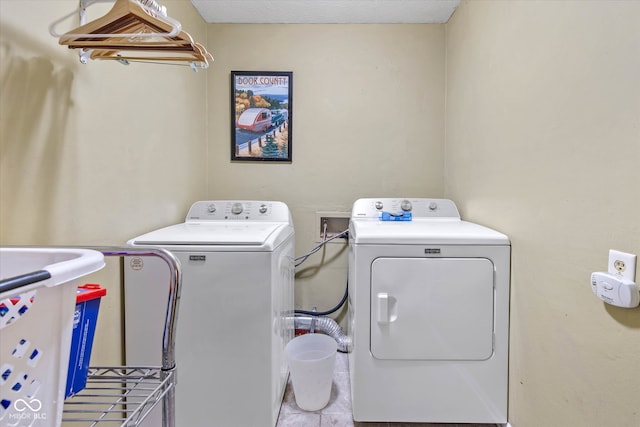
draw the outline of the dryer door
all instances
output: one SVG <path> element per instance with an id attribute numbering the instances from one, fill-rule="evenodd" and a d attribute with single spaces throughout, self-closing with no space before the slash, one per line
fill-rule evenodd
<path id="1" fill-rule="evenodd" d="M 494 267 L 492 262 L 485 258 L 378 258 L 373 261 L 371 272 L 371 354 L 378 359 L 429 360 L 487 360 L 493 352 L 494 286 Z"/>

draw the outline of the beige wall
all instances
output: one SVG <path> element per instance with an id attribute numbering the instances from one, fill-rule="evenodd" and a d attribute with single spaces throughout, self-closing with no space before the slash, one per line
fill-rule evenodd
<path id="1" fill-rule="evenodd" d="M 182 220 L 192 201 L 206 197 L 206 126 L 205 71 L 195 74 L 186 67 L 134 64 L 127 66 L 108 61 L 80 64 L 76 52 L 59 45 L 48 32 L 49 23 L 78 8 L 77 0 L 53 1 L 0 0 L 0 243 L 12 245 L 123 245 L 127 239 L 146 231 Z M 96 354 L 110 363 L 120 363 L 120 289 L 117 262 L 109 261 L 109 270 L 88 279 L 108 287 L 108 296 L 103 301 Z M 196 39 L 205 40 L 206 25 L 190 4 L 182 1 L 165 2 L 170 12 Z M 78 21 L 77 16 L 61 25 L 60 31 L 73 28 Z M 89 7 L 89 20 L 104 14 Z"/>
<path id="2" fill-rule="evenodd" d="M 513 427 L 636 426 L 640 424 L 639 366 L 640 344 L 640 309 L 623 309 L 605 305 L 592 294 L 589 283 L 590 272 L 606 270 L 609 248 L 640 254 L 640 1 L 545 2 L 527 1 L 463 2 L 447 25 L 447 120 L 445 195 L 457 201 L 464 218 L 499 228 L 512 238 L 511 352 L 510 357 L 510 420 Z"/>
<path id="3" fill-rule="evenodd" d="M 214 199 L 234 198 L 283 200 L 292 210 L 296 233 L 296 253 L 301 256 L 315 246 L 317 211 L 349 211 L 356 198 L 379 196 L 440 197 L 443 187 L 444 98 L 444 25 L 235 25 L 215 24 L 208 27 L 208 46 L 214 53 L 217 62 L 209 72 L 209 198 Z M 293 72 L 293 162 L 289 164 L 230 163 L 230 74 L 232 70 Z M 321 310 L 329 309 L 341 299 L 346 283 L 347 256 L 344 243 L 328 245 L 324 259 L 320 253 L 312 257 L 298 272 L 296 283 L 296 307 L 308 309 L 315 305 Z"/>

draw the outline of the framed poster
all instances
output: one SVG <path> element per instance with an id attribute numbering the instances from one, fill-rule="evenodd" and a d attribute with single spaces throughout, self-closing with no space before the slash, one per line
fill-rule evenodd
<path id="1" fill-rule="evenodd" d="M 292 72 L 248 71 L 231 71 L 231 161 L 261 161 L 292 162 L 292 142 L 291 133 L 292 111 Z"/>

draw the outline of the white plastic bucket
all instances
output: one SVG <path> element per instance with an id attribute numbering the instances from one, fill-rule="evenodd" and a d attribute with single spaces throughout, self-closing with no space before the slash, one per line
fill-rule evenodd
<path id="1" fill-rule="evenodd" d="M 288 343 L 285 350 L 289 366 L 295 401 L 299 408 L 308 411 L 316 411 L 325 407 L 329 403 L 337 346 L 336 340 L 326 335 L 313 333 L 296 337 Z"/>

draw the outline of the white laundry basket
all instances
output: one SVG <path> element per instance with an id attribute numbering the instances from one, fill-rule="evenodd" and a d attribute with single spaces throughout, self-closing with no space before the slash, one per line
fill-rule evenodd
<path id="1" fill-rule="evenodd" d="M 10 427 L 58 427 L 61 422 L 77 287 L 79 278 L 104 267 L 104 256 L 100 252 L 83 249 L 43 248 L 0 248 L 0 425 Z"/>

